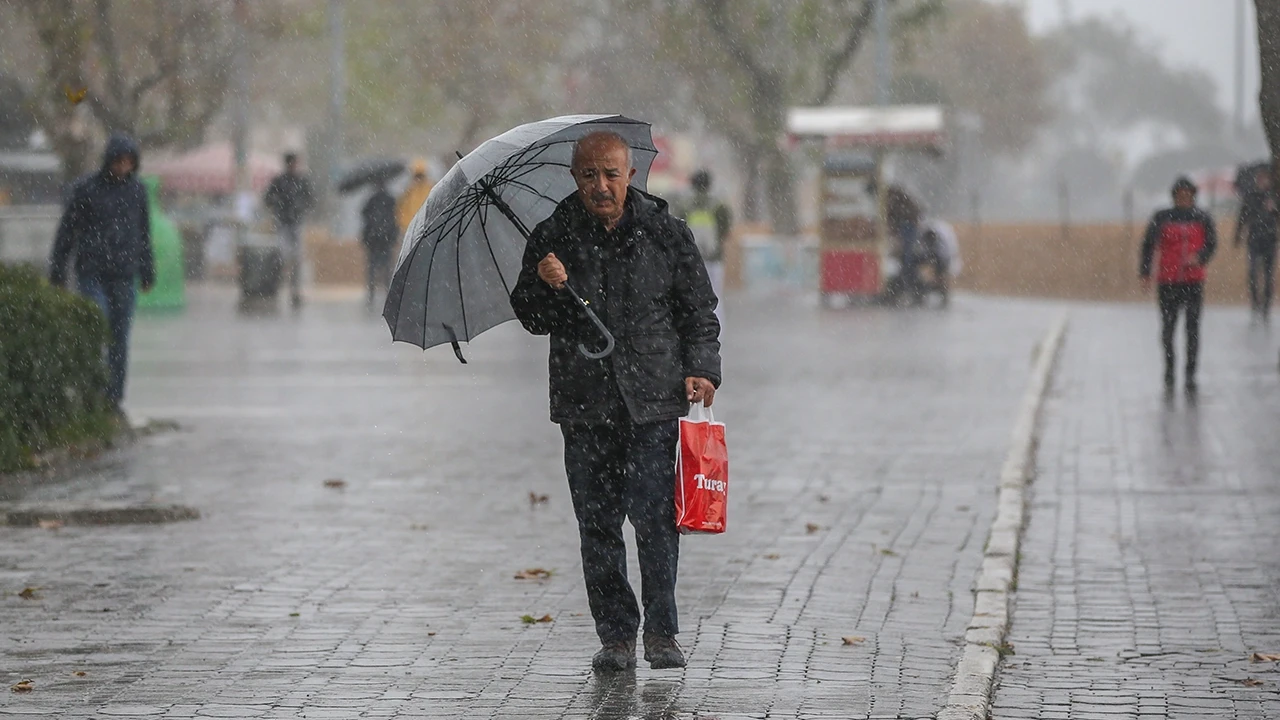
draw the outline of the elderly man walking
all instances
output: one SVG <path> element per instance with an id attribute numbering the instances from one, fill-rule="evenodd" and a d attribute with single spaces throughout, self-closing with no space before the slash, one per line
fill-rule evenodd
<path id="1" fill-rule="evenodd" d="M 578 526 L 588 600 L 602 646 L 591 662 L 596 672 L 619 671 L 635 667 L 636 638 L 643 617 L 628 579 L 623 520 L 629 519 L 635 530 L 641 574 L 645 658 L 653 669 L 684 667 L 685 659 L 676 639 L 678 628 L 675 594 L 679 535 L 675 524 L 674 501 L 678 421 L 694 402 L 711 405 L 721 377 L 717 299 L 688 226 L 668 213 L 665 201 L 628 186 L 634 172 L 629 147 L 619 135 L 596 132 L 581 139 L 575 147 L 570 169 L 578 190 L 560 202 L 551 216 L 534 228 L 510 303 L 528 332 L 550 336 L 550 413 L 564 436 L 565 467 Z M 597 346 L 600 337 L 563 289 L 569 281 L 618 338 L 613 354 L 595 361 L 578 352 L 579 343 Z"/>

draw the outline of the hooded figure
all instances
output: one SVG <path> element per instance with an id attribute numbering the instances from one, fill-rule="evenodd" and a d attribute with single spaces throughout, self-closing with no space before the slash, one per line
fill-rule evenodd
<path id="1" fill-rule="evenodd" d="M 110 331 L 108 355 L 109 376 L 108 399 L 118 407 L 123 398 L 128 351 L 128 337 L 136 302 L 135 284 L 140 283 L 145 292 L 155 283 L 155 269 L 150 237 L 150 221 L 146 191 L 137 178 L 140 156 L 137 144 L 127 136 L 116 133 L 106 143 L 101 170 L 78 181 L 72 189 L 58 228 L 50 260 L 50 280 L 56 286 L 66 286 L 68 260 L 74 252 L 78 291 L 98 304 L 106 317 Z"/>
<path id="2" fill-rule="evenodd" d="M 367 260 L 367 303 L 370 309 L 374 307 L 377 290 L 385 291 L 390 281 L 392 262 L 391 254 L 398 236 L 398 229 L 396 215 L 396 201 L 384 184 L 379 184 L 368 198 L 361 211 L 362 220 L 361 241 L 365 248 Z"/>

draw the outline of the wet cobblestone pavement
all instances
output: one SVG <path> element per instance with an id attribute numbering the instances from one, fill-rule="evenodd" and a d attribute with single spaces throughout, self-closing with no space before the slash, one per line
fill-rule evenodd
<path id="1" fill-rule="evenodd" d="M 1198 402 L 1190 402 L 1179 392 L 1167 402 L 1162 394 L 1155 308 L 1145 307 L 1076 309 L 1044 420 L 1037 480 L 1033 483 L 1010 640 L 1016 654 L 1004 659 L 992 717 L 1091 720 L 1135 718 L 1280 718 L 1280 663 L 1250 661 L 1252 653 L 1280 654 L 1280 385 L 1276 349 L 1280 328 L 1249 327 L 1245 310 L 1214 310 L 1207 313 Z"/>
<path id="2" fill-rule="evenodd" d="M 204 288 L 182 316 L 143 318 L 137 323 L 130 405 L 134 413 L 175 420 L 182 429 L 152 436 L 61 477 L 8 479 L 9 507 L 180 504 L 199 509 L 200 519 L 167 525 L 0 529 L 0 681 L 32 680 L 30 693 L 0 692 L 0 713 L 67 717 L 456 718 L 920 718 L 935 714 L 944 700 L 972 604 L 970 591 L 995 506 L 995 486 L 1034 347 L 1057 311 L 1050 305 L 960 297 L 949 312 L 821 311 L 792 300 L 743 300 L 730 307 L 725 386 L 715 408 L 728 425 L 733 472 L 728 534 L 683 540 L 679 599 L 688 669 L 593 678 L 588 665 L 597 644 L 587 611 L 557 429 L 546 420 L 545 344 L 508 325 L 479 338 L 461 367 L 448 351 L 389 346 L 385 326 L 363 314 L 353 298 L 313 302 L 298 316 L 236 318 L 230 294 Z M 1202 616 L 1246 625 L 1245 605 L 1264 612 L 1266 587 L 1233 595 L 1235 615 Z M 1251 523 L 1269 515 L 1246 493 L 1221 506 Z M 527 567 L 553 570 L 546 580 L 514 580 Z M 1240 541 L 1253 530 L 1238 523 L 1229 530 Z M 525 614 L 554 621 L 523 624 Z"/>

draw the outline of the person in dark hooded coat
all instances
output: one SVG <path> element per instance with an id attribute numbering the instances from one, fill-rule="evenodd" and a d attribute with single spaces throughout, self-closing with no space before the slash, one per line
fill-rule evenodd
<path id="1" fill-rule="evenodd" d="M 384 184 L 379 184 L 368 198 L 361 211 L 362 220 L 361 241 L 365 248 L 367 260 L 367 277 L 368 305 L 371 309 L 375 303 L 375 297 L 378 290 L 385 291 L 390 281 L 391 267 L 391 256 L 399 231 L 396 213 L 397 203 Z"/>
<path id="2" fill-rule="evenodd" d="M 107 141 L 100 170 L 78 181 L 72 189 L 58 228 L 50 260 L 50 282 L 57 286 L 66 286 L 69 260 L 73 254 L 78 292 L 101 307 L 108 323 L 110 338 L 107 355 L 109 380 L 108 399 L 118 408 L 123 399 L 127 372 L 129 335 L 136 302 L 136 285 L 140 284 L 144 292 L 150 290 L 155 281 L 155 267 L 150 235 L 150 219 L 146 192 L 137 175 L 141 157 L 137 144 L 128 136 L 116 134 Z"/>

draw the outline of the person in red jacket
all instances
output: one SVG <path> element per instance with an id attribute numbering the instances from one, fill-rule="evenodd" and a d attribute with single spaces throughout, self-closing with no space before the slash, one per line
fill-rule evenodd
<path id="1" fill-rule="evenodd" d="M 1172 188 L 1174 207 L 1158 211 L 1151 220 L 1142 243 L 1140 273 L 1144 288 L 1150 288 L 1153 258 L 1158 248 L 1158 263 L 1156 269 L 1157 293 L 1162 322 L 1162 339 L 1165 357 L 1164 382 L 1166 390 L 1172 390 L 1175 384 L 1175 366 L 1174 335 L 1179 315 L 1185 307 L 1186 321 L 1186 347 L 1185 388 L 1188 393 L 1195 393 L 1200 321 L 1207 264 L 1213 255 L 1217 244 L 1215 225 L 1210 215 L 1195 206 L 1197 187 L 1189 178 L 1179 176 Z"/>

